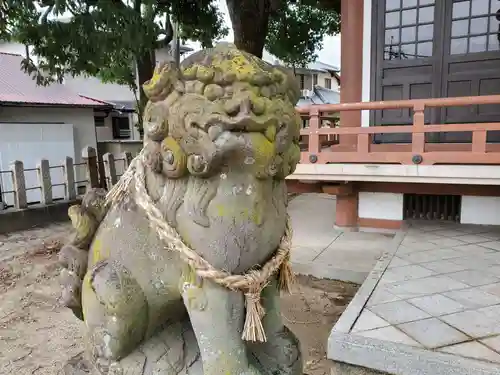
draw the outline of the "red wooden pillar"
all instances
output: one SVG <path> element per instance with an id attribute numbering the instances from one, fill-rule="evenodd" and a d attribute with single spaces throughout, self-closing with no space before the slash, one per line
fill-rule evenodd
<path id="1" fill-rule="evenodd" d="M 341 103 L 359 102 L 362 101 L 363 45 L 363 26 L 364 0 L 342 0 L 341 5 L 341 88 L 340 93 Z M 336 212 L 336 226 L 343 228 L 356 228 L 358 223 L 358 192 L 354 190 L 351 194 L 337 195 Z M 340 115 L 340 127 L 361 127 L 361 111 L 351 111 L 347 112 L 343 111 Z M 341 146 L 352 150 L 356 150 L 357 140 L 357 135 L 341 135 L 339 142 Z"/>

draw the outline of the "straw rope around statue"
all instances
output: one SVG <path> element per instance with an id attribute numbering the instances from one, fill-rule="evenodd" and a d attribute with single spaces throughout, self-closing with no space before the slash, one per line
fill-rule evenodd
<path id="1" fill-rule="evenodd" d="M 167 223 L 157 206 L 153 202 L 147 191 L 145 181 L 145 164 L 143 151 L 131 163 L 127 170 L 107 194 L 106 205 L 117 203 L 132 193 L 129 189 L 130 183 L 135 183 L 135 192 L 131 198 L 145 211 L 151 226 L 157 233 L 161 240 L 165 241 L 168 249 L 179 252 L 183 260 L 193 268 L 198 276 L 205 279 L 209 279 L 218 284 L 231 290 L 238 290 L 244 292 L 246 305 L 246 316 L 242 336 L 242 340 L 265 342 L 266 337 L 262 322 L 265 312 L 261 302 L 261 293 L 268 283 L 272 275 L 279 271 L 279 284 L 280 290 L 290 293 L 293 276 L 290 263 L 290 255 L 292 232 L 290 217 L 287 215 L 285 231 L 277 250 L 272 258 L 259 269 L 253 269 L 244 274 L 234 274 L 214 268 L 211 264 L 184 243 L 178 232 Z"/>

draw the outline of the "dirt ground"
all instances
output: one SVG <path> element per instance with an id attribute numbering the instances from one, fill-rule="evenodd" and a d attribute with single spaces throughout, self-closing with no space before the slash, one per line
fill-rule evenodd
<path id="1" fill-rule="evenodd" d="M 58 243 L 65 237 L 64 229 L 59 228 L 50 235 L 37 234 L 43 238 L 24 232 L 23 237 L 18 235 L 0 237 L 0 374 L 33 375 L 56 375 L 66 360 L 82 351 L 82 326 L 69 310 L 60 305 L 58 301 L 59 295 L 57 256 Z M 282 315 L 287 325 L 300 339 L 304 357 L 304 375 L 330 375 L 325 351 L 328 335 L 331 328 L 352 298 L 358 287 L 351 284 L 302 276 L 298 276 L 294 294 L 282 298 Z M 7 245 L 15 250 L 13 242 L 20 241 L 25 249 L 29 248 L 28 254 L 1 261 L 2 251 Z"/>
<path id="2" fill-rule="evenodd" d="M 359 286 L 354 284 L 316 278 L 308 276 L 298 275 L 293 294 L 282 296 L 282 315 L 286 325 L 295 333 L 301 342 L 304 364 L 304 375 L 331 375 L 330 367 L 326 358 L 327 339 L 333 326 L 352 299 Z"/>

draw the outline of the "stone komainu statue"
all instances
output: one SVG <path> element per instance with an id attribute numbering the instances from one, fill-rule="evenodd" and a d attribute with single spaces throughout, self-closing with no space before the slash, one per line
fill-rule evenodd
<path id="1" fill-rule="evenodd" d="M 292 75 L 228 44 L 220 44 L 214 48 L 197 52 L 184 60 L 179 70 L 170 64 L 160 65 L 144 88 L 149 98 L 144 117 L 144 148 L 120 181 L 121 198 L 109 201 L 110 194 L 97 189 L 88 191 L 80 206 L 70 207 L 69 214 L 76 232 L 73 238 L 61 251 L 63 300 L 86 325 L 86 355 L 67 363 L 65 372 L 74 375 L 86 368 L 91 374 L 154 375 L 235 375 L 262 374 L 271 375 L 302 375 L 302 360 L 297 339 L 282 323 L 279 305 L 279 272 L 274 272 L 280 256 L 286 260 L 288 253 L 275 255 L 284 245 L 283 235 L 289 234 L 285 177 L 292 173 L 299 159 L 299 140 L 300 118 L 294 108 L 300 90 Z M 257 286 L 238 286 L 243 275 Z M 266 280 L 258 279 L 267 271 Z M 257 325 L 262 329 L 255 334 Z"/>

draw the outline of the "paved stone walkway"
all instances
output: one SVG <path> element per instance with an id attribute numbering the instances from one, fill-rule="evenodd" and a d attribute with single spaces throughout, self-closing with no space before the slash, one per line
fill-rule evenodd
<path id="1" fill-rule="evenodd" d="M 428 223 L 412 225 L 379 281 L 351 331 L 354 335 L 375 339 L 493 362 L 500 363 L 500 229 L 490 227 Z"/>
<path id="2" fill-rule="evenodd" d="M 303 194 L 294 198 L 289 205 L 289 210 L 292 220 L 294 232 L 292 254 L 292 260 L 294 271 L 303 274 L 312 275 L 316 277 L 334 279 L 359 283 L 363 282 L 377 261 L 392 241 L 392 235 L 374 233 L 352 232 L 343 232 L 334 229 L 335 208 L 336 204 L 335 197 L 324 194 Z"/>

